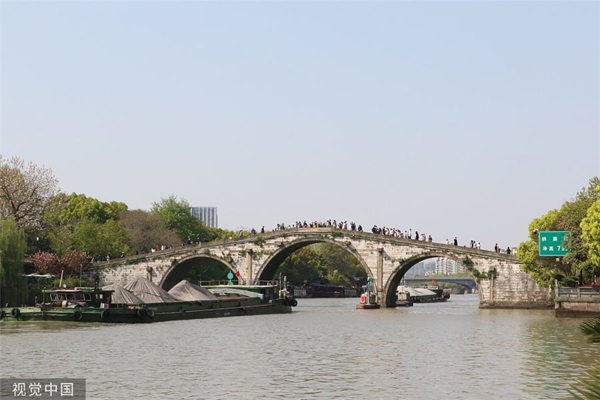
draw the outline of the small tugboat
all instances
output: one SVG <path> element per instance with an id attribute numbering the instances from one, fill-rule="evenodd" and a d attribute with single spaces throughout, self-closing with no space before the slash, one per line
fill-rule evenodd
<path id="1" fill-rule="evenodd" d="M 379 309 L 381 305 L 377 303 L 377 297 L 373 290 L 373 285 L 371 279 L 366 286 L 365 292 L 361 294 L 361 299 L 360 303 L 356 305 L 356 309 Z"/>
<path id="2" fill-rule="evenodd" d="M 215 288 L 216 294 L 202 287 L 183 281 L 178 284 L 168 292 L 144 278 L 139 277 L 124 288 L 112 285 L 102 288 L 84 288 L 43 290 L 43 302 L 30 307 L 0 309 L 0 319 L 7 321 L 66 321 L 89 322 L 130 323 L 146 323 L 175 320 L 278 313 L 290 313 L 292 307 L 297 305 L 297 300 L 275 282 L 271 285 L 255 286 L 229 286 L 230 294 L 221 293 Z"/>

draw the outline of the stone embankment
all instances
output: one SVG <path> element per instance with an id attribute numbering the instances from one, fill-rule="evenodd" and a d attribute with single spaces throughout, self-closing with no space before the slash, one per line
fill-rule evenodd
<path id="1" fill-rule="evenodd" d="M 585 317 L 587 318 L 600 316 L 600 287 L 586 287 L 570 288 L 556 287 L 555 292 L 555 312 L 557 317 Z"/>

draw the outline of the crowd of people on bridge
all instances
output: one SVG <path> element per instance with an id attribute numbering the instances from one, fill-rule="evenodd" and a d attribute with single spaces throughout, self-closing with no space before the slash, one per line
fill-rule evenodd
<path id="1" fill-rule="evenodd" d="M 431 235 L 427 235 L 424 233 L 419 234 L 416 230 L 413 237 L 412 229 L 407 230 L 403 231 L 399 229 L 386 227 L 379 227 L 375 224 L 370 231 L 375 234 L 379 234 L 392 237 L 409 239 L 419 241 L 424 241 L 432 243 L 433 239 Z"/>
<path id="2" fill-rule="evenodd" d="M 272 232 L 289 229 L 308 228 L 330 228 L 360 232 L 363 232 L 363 227 L 355 222 L 342 221 L 338 221 L 334 219 L 330 219 L 324 222 L 316 221 L 307 222 L 306 220 L 302 221 L 296 221 L 292 224 L 278 223 Z M 380 227 L 374 224 L 371 229 L 371 233 L 379 235 L 425 242 L 433 243 L 433 239 L 431 234 L 427 235 L 425 233 L 414 230 L 414 234 L 412 229 L 404 230 L 384 226 Z M 516 249 L 508 247 L 504 250 L 496 243 L 493 251 L 506 254 L 516 254 Z M 174 248 L 172 245 L 158 245 L 150 249 L 152 253 L 159 251 L 170 250 Z M 110 253 L 106 257 L 98 256 L 91 259 L 91 262 L 109 261 L 113 258 Z M 473 249 L 481 249 L 481 245 L 479 241 L 471 240 L 468 246 Z M 454 237 L 452 241 L 446 239 L 444 244 L 458 246 L 458 238 Z M 258 233 L 254 227 L 250 231 L 251 236 L 261 233 L 265 233 L 265 228 L 263 225 Z M 196 241 L 188 239 L 187 243 L 182 243 L 182 246 L 200 244 L 200 238 Z M 241 238 L 244 236 L 244 230 L 239 230 L 238 237 Z M 139 255 L 138 250 L 134 254 Z M 124 257 L 123 253 L 120 257 Z"/>
<path id="3" fill-rule="evenodd" d="M 306 220 L 302 221 L 296 221 L 292 224 L 288 225 L 284 223 L 278 223 L 273 231 L 279 231 L 287 229 L 308 228 L 337 228 L 337 229 L 363 232 L 362 225 L 346 221 L 338 221 L 334 219 L 330 219 L 324 222 L 316 221 L 307 222 Z M 418 241 L 433 243 L 433 239 L 431 234 L 420 233 L 415 230 L 413 234 L 413 229 L 403 230 L 384 226 L 380 227 L 374 225 L 371 229 L 371 233 L 398 238 L 408 239 Z M 494 251 L 499 253 L 510 254 L 516 254 L 516 249 L 508 247 L 504 251 L 496 244 Z M 481 250 L 481 242 L 474 240 L 470 240 L 469 244 L 469 248 Z M 444 244 L 459 246 L 458 238 L 454 237 L 452 241 L 446 239 Z M 250 234 L 254 236 L 257 232 L 253 227 Z M 239 230 L 239 237 L 243 237 L 243 231 Z M 265 233 L 264 225 L 259 233 Z M 463 247 L 467 247 L 465 244 Z"/>

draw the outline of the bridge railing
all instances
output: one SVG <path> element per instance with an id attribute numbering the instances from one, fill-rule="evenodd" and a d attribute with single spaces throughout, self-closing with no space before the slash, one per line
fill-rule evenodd
<path id="1" fill-rule="evenodd" d="M 575 288 L 565 287 L 556 287 L 556 298 L 562 300 L 572 300 L 587 301 L 594 300 L 600 301 L 600 288 L 588 287 L 579 287 Z"/>

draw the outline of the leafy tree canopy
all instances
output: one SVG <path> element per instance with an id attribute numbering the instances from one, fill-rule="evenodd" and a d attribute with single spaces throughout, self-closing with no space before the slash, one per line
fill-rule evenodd
<path id="1" fill-rule="evenodd" d="M 13 218 L 0 220 L 0 304 L 5 304 L 18 305 L 23 303 L 27 296 L 27 284 L 26 280 L 23 276 L 24 258 L 26 243 L 23 229 L 19 228 Z"/>
<path id="2" fill-rule="evenodd" d="M 589 186 L 581 190 L 572 201 L 566 201 L 559 210 L 552 210 L 539 218 L 535 218 L 529 225 L 529 240 L 520 244 L 517 257 L 523 262 L 523 269 L 531 274 L 532 278 L 539 284 L 545 286 L 551 285 L 556 279 L 564 284 L 573 284 L 577 282 L 577 272 L 581 271 L 584 281 L 590 281 L 593 275 L 599 272 L 598 267 L 588 255 L 588 249 L 590 245 L 586 245 L 586 241 L 590 241 L 584 236 L 582 229 L 582 222 L 588 213 L 589 209 L 600 199 L 597 189 L 600 184 L 598 177 L 590 179 Z M 557 261 L 555 257 L 539 257 L 539 231 L 571 231 L 570 246 L 571 252 Z"/>
<path id="3" fill-rule="evenodd" d="M 367 278 L 367 273 L 358 260 L 349 252 L 338 246 L 328 243 L 322 243 L 316 246 L 317 250 L 323 258 L 328 272 L 326 278 L 333 284 L 344 286 L 353 286 L 358 283 L 365 283 Z"/>
<path id="4" fill-rule="evenodd" d="M 50 243 L 50 249 L 59 256 L 66 256 L 70 251 L 77 250 L 85 252 L 92 257 L 99 255 L 104 258 L 109 254 L 116 256 L 122 253 L 127 254 L 131 252 L 131 236 L 118 220 L 120 213 L 126 211 L 127 207 L 124 203 L 114 202 L 107 203 L 81 194 L 73 193 L 67 196 L 60 192 L 54 199 L 56 206 L 47 212 L 45 221 L 50 228 L 47 236 Z"/>
<path id="5" fill-rule="evenodd" d="M 327 275 L 327 271 L 324 265 L 324 260 L 322 256 L 307 247 L 298 250 L 284 260 L 275 273 L 275 277 L 277 277 L 281 274 L 287 277 L 287 281 L 295 285 L 300 285 Z"/>
<path id="6" fill-rule="evenodd" d="M 81 223 L 75 226 L 72 237 L 72 245 L 73 249 L 81 250 L 91 256 L 95 257 L 100 256 L 105 259 L 108 255 L 116 258 L 122 254 L 126 255 L 131 253 L 131 248 L 130 243 L 132 238 L 128 231 L 117 221 L 110 220 L 103 224 L 85 223 Z"/>
<path id="7" fill-rule="evenodd" d="M 166 199 L 162 199 L 158 202 L 153 203 L 152 212 L 159 214 L 166 222 L 168 227 L 176 232 L 182 242 L 212 240 L 213 236 L 210 231 L 203 222 L 191 214 L 191 205 L 184 199 L 178 199 L 176 195 L 172 195 Z"/>
<path id="8" fill-rule="evenodd" d="M 335 245 L 327 243 L 322 243 L 305 247 L 295 252 L 286 259 L 275 272 L 275 278 L 280 274 L 287 276 L 288 281 L 295 285 L 299 285 L 318 279 L 326 283 L 343 286 L 353 286 L 361 282 L 365 282 L 367 276 L 366 272 L 355 257 L 347 251 Z"/>
<path id="9" fill-rule="evenodd" d="M 582 236 L 585 242 L 585 245 L 588 250 L 588 255 L 592 263 L 597 266 L 600 265 L 600 200 L 596 200 L 589 208 L 587 211 L 586 216 L 581 222 Z M 597 195 L 600 197 L 600 186 L 596 186 Z"/>
<path id="10" fill-rule="evenodd" d="M 210 259 L 205 259 L 198 263 L 194 263 L 182 278 L 187 280 L 192 283 L 199 284 L 200 282 L 223 281 L 227 280 L 227 274 L 232 271 L 224 264 L 216 260 Z M 238 278 L 234 276 L 232 281 L 237 282 Z"/>
<path id="11" fill-rule="evenodd" d="M 102 224 L 110 220 L 117 220 L 120 212 L 127 210 L 127 205 L 123 203 L 113 201 L 109 203 L 100 201 L 92 197 L 88 197 L 83 194 L 73 193 L 67 197 L 63 203 L 64 207 L 58 208 L 57 213 L 55 217 L 66 223 L 89 222 Z"/>

